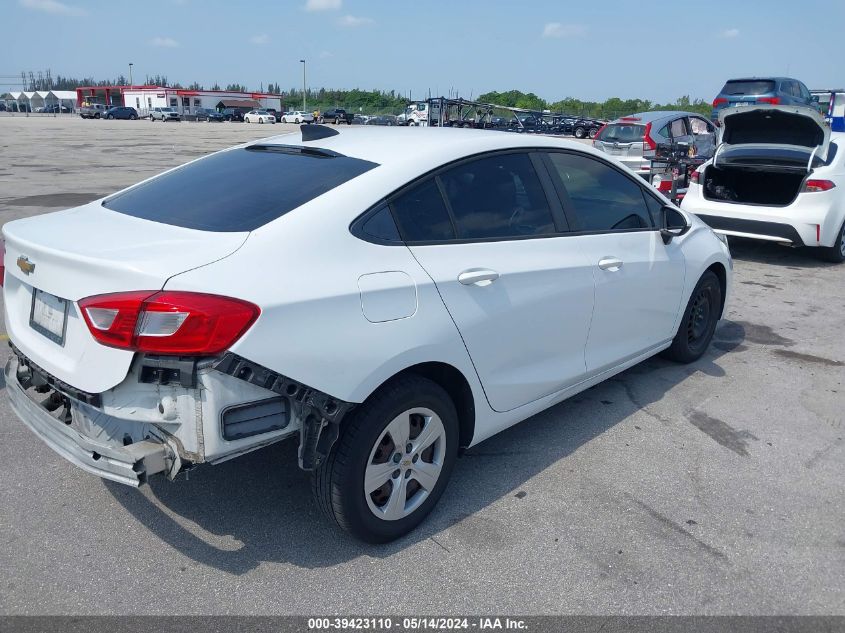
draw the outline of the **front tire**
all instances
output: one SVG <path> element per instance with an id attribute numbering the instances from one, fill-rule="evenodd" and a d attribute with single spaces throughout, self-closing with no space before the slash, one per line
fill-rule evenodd
<path id="1" fill-rule="evenodd" d="M 405 535 L 421 523 L 437 502 L 445 489 L 457 456 L 459 434 L 457 414 L 453 403 L 443 388 L 428 379 L 417 376 L 404 376 L 389 382 L 353 411 L 343 422 L 340 436 L 328 457 L 314 472 L 312 489 L 320 509 L 333 521 L 359 539 L 371 543 L 385 543 Z"/>
<path id="2" fill-rule="evenodd" d="M 581 127 L 577 127 L 574 131 L 574 136 L 579 139 L 581 139 L 585 138 L 586 134 L 586 132 L 585 128 Z"/>
<path id="3" fill-rule="evenodd" d="M 829 247 L 820 247 L 818 253 L 819 257 L 824 261 L 832 263 L 842 263 L 845 259 L 845 221 L 839 231 L 838 237 L 833 246 Z"/>
<path id="4" fill-rule="evenodd" d="M 690 363 L 699 359 L 705 352 L 709 346 L 719 319 L 722 306 L 722 289 L 718 278 L 712 271 L 708 270 L 703 274 L 693 291 L 683 315 L 680 326 L 670 347 L 663 352 L 663 356 L 671 360 L 681 363 Z"/>

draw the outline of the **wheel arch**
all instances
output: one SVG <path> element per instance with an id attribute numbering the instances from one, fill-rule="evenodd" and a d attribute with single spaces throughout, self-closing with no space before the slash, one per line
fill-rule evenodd
<path id="1" fill-rule="evenodd" d="M 719 281 L 721 290 L 721 295 L 720 316 L 724 318 L 724 312 L 726 304 L 728 287 L 727 286 L 727 271 L 724 265 L 720 262 L 714 262 L 707 268 L 705 272 L 712 271 L 717 277 Z"/>
<path id="2" fill-rule="evenodd" d="M 458 415 L 459 429 L 459 445 L 461 449 L 468 447 L 472 442 L 475 432 L 476 411 L 475 400 L 470 383 L 459 369 L 447 363 L 436 361 L 423 362 L 410 366 L 396 373 L 377 387 L 373 392 L 374 393 L 381 389 L 387 383 L 401 376 L 414 375 L 426 378 L 437 384 L 447 392 L 455 407 Z"/>

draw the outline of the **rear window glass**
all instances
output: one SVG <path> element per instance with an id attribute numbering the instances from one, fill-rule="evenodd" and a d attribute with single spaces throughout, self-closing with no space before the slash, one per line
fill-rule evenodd
<path id="1" fill-rule="evenodd" d="M 270 146 L 255 146 L 221 152 L 187 165 L 105 200 L 102 205 L 111 210 L 147 220 L 193 229 L 220 232 L 252 231 L 377 166 L 371 162 L 329 153 L 301 152 L 296 148 L 274 148 Z"/>
<path id="2" fill-rule="evenodd" d="M 603 128 L 597 138 L 602 141 L 609 142 L 629 143 L 642 141 L 644 136 L 645 126 L 641 125 L 621 124 L 609 124 Z"/>
<path id="3" fill-rule="evenodd" d="M 767 80 L 754 80 L 750 81 L 728 81 L 722 89 L 722 94 L 729 96 L 740 95 L 757 95 L 775 92 L 775 82 Z"/>

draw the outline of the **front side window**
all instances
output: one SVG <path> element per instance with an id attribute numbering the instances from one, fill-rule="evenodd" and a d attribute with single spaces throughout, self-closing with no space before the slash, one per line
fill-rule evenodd
<path id="1" fill-rule="evenodd" d="M 528 154 L 522 153 L 496 155 L 466 163 L 445 172 L 439 176 L 454 217 L 458 239 L 505 238 L 549 234 L 555 231 L 554 221 L 544 191 Z"/>
<path id="2" fill-rule="evenodd" d="M 649 211 L 646 206 L 641 187 L 636 183 L 609 165 L 589 157 L 565 153 L 549 153 L 551 162 L 571 201 L 571 211 L 577 220 L 579 230 L 591 232 L 621 231 L 653 228 Z"/>

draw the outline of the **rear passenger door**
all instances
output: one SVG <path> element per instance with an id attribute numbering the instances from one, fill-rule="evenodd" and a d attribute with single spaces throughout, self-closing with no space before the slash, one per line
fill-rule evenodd
<path id="1" fill-rule="evenodd" d="M 575 152 L 549 152 L 547 158 L 558 185 L 563 208 L 574 231 L 584 236 L 581 245 L 591 266 L 595 282 L 594 312 L 587 342 L 585 358 L 588 374 L 593 375 L 612 368 L 654 348 L 674 336 L 674 327 L 684 285 L 685 267 L 683 255 L 676 240 L 665 246 L 658 230 L 661 203 L 639 182 L 603 160 Z"/>
<path id="2" fill-rule="evenodd" d="M 593 305 L 594 280 L 591 268 L 577 242 L 561 234 L 567 225 L 543 161 L 526 151 L 489 153 L 453 165 L 401 192 L 389 202 L 404 241 L 435 284 L 467 347 L 491 407 L 498 411 L 510 410 L 555 392 L 582 379 L 585 373 L 585 348 Z"/>

